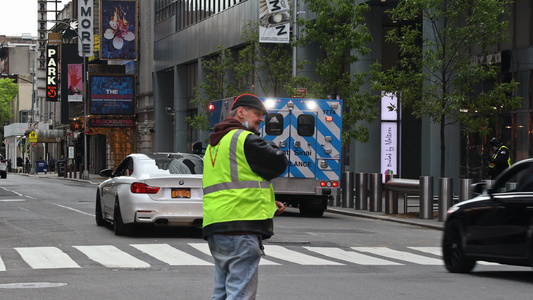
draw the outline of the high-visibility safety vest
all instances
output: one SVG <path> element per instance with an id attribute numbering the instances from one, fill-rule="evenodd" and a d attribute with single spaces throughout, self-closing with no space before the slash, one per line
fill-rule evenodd
<path id="1" fill-rule="evenodd" d="M 203 213 L 203 227 L 215 223 L 250 220 L 263 220 L 273 218 L 276 208 L 274 191 L 271 183 L 253 172 L 246 159 L 244 151 L 244 143 L 247 136 L 253 132 L 235 129 L 227 133 L 215 147 L 209 145 L 206 150 L 204 158 L 203 181 L 204 194 Z"/>
<path id="2" fill-rule="evenodd" d="M 505 145 L 501 145 L 503 146 L 500 146 L 497 152 L 493 155 L 493 159 L 496 159 L 499 153 L 502 149 L 502 148 L 506 149 L 509 154 L 508 156 L 507 163 L 508 167 L 512 166 L 511 165 L 510 155 L 509 150 Z M 494 168 L 496 164 L 492 163 L 490 165 L 489 163 L 489 168 Z"/>

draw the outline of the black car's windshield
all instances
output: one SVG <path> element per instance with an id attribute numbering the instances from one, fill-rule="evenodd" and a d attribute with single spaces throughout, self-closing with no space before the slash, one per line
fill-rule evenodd
<path id="1" fill-rule="evenodd" d="M 494 191 L 498 193 L 502 193 L 515 191 L 520 192 L 533 192 L 533 166 L 528 165 L 521 168 L 516 168 L 509 173 L 504 176 L 497 181 L 494 187 Z"/>

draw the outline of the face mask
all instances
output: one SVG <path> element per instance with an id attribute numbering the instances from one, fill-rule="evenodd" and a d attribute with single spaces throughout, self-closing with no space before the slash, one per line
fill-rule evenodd
<path id="1" fill-rule="evenodd" d="M 248 120 L 246 120 L 242 123 L 241 123 L 243 126 L 249 129 L 250 129 L 250 126 Z M 248 111 L 245 110 L 244 119 L 247 119 Z"/>

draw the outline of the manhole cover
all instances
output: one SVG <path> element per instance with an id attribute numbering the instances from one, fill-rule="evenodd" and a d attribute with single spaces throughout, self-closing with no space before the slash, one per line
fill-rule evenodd
<path id="1" fill-rule="evenodd" d="M 4 284 L 0 284 L 0 289 L 14 289 L 33 288 L 41 288 L 58 287 L 67 285 L 67 283 L 61 283 L 41 282 L 28 282 L 26 283 L 16 283 Z"/>

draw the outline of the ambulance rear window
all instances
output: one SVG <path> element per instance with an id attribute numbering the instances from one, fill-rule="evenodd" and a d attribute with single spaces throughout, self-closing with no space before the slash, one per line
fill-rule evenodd
<path id="1" fill-rule="evenodd" d="M 297 123 L 297 129 L 298 135 L 303 136 L 312 136 L 314 135 L 315 123 L 315 119 L 314 115 L 308 114 L 303 114 L 298 116 Z"/>
<path id="2" fill-rule="evenodd" d="M 281 135 L 283 132 L 284 124 L 283 115 L 279 113 L 269 113 L 265 118 L 265 131 L 267 135 Z"/>

